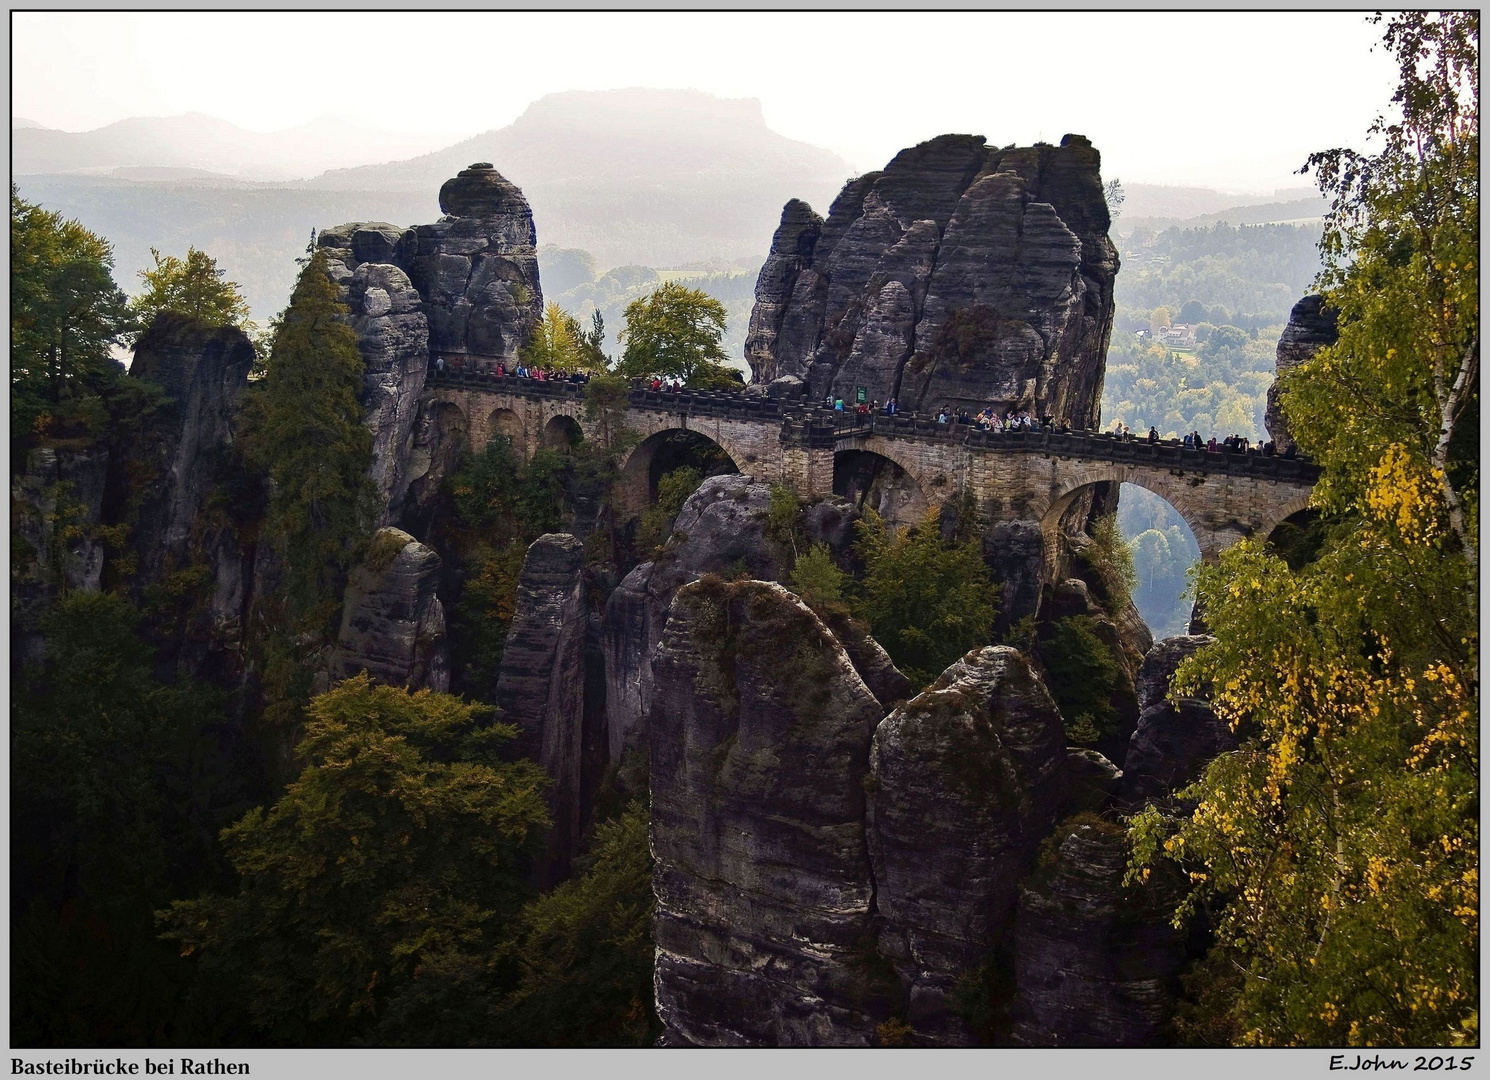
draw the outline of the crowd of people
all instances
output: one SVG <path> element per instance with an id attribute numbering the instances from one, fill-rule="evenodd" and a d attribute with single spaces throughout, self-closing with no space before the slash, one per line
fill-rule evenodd
<path id="1" fill-rule="evenodd" d="M 505 377 L 509 376 L 545 382 L 564 382 L 582 384 L 589 382 L 591 377 L 589 373 L 580 371 L 568 372 L 560 372 L 527 365 L 519 362 L 510 369 L 504 362 L 498 362 L 491 370 L 497 377 Z M 434 359 L 433 366 L 436 375 L 442 374 L 447 370 L 444 356 L 438 356 Z M 458 360 L 452 366 L 453 370 L 459 371 L 461 366 Z"/>
<path id="2" fill-rule="evenodd" d="M 1034 415 L 1030 410 L 1009 408 L 1000 416 L 996 406 L 990 405 L 975 414 L 965 407 L 943 406 L 935 415 L 936 423 L 960 425 L 984 432 L 1018 432 L 1025 431 L 1070 433 L 1074 430 L 1065 419 Z M 1296 448 L 1291 444 L 1280 452 L 1273 440 L 1254 442 L 1246 437 L 1234 433 L 1219 441 L 1213 436 L 1206 440 L 1195 430 L 1179 439 L 1182 447 L 1216 453 L 1258 454 L 1265 457 L 1278 456 L 1288 459 L 1296 458 Z M 843 398 L 828 394 L 822 402 L 822 408 L 862 417 L 880 413 L 892 417 L 900 414 L 897 399 L 892 397 L 882 404 L 878 399 L 847 405 Z M 520 362 L 509 372 L 505 364 L 499 362 L 493 370 L 499 378 L 509 375 L 539 381 L 561 381 L 584 384 L 592 377 L 584 372 L 561 373 L 524 365 Z M 677 393 L 684 389 L 681 380 L 654 377 L 644 384 L 651 391 Z M 1138 438 L 1125 423 L 1116 421 L 1110 433 L 1121 441 L 1134 441 Z M 1152 445 L 1162 441 L 1156 427 L 1151 426 L 1144 440 Z M 445 358 L 437 357 L 433 364 L 437 374 L 445 371 Z"/>

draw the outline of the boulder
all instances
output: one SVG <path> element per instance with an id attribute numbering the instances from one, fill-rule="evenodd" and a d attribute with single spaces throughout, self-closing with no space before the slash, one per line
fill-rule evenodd
<path id="1" fill-rule="evenodd" d="M 436 223 L 414 227 L 412 238 L 401 244 L 402 264 L 424 301 L 429 324 L 430 355 L 444 358 L 449 367 L 489 368 L 500 362 L 511 365 L 542 317 L 543 305 L 531 208 L 519 188 L 486 163 L 477 163 L 448 181 L 440 190 L 441 209 L 447 216 Z"/>
<path id="2" fill-rule="evenodd" d="M 887 1019 L 894 1004 L 874 962 L 870 926 L 873 885 L 864 845 L 864 785 L 871 733 L 882 709 L 834 637 L 812 611 L 776 583 L 709 577 L 679 587 L 653 666 L 655 685 L 648 719 L 651 769 L 656 1004 L 669 1044 L 724 1046 L 865 1046 L 871 1043 L 876 1022 Z"/>
<path id="3" fill-rule="evenodd" d="M 1062 809 L 1062 814 L 1069 815 L 1085 812 L 1095 812 L 1105 809 L 1120 791 L 1125 773 L 1099 752 L 1090 748 L 1069 747 L 1066 756 L 1066 794 Z"/>
<path id="4" fill-rule="evenodd" d="M 449 687 L 449 665 L 444 610 L 436 592 L 442 566 L 438 554 L 399 529 L 384 527 L 374 535 L 365 558 L 350 574 L 343 602 L 343 617 L 337 643 L 328 665 L 332 680 L 346 679 L 364 670 L 379 683 L 445 692 Z"/>
<path id="5" fill-rule="evenodd" d="M 1048 692 L 1024 656 L 1010 647 L 975 649 L 945 671 L 931 688 L 897 708 L 876 727 L 870 759 L 868 842 L 881 924 L 878 946 L 908 988 L 906 1019 L 921 1045 L 971 1045 L 976 1036 L 953 1008 L 958 979 L 978 968 L 1006 935 L 1016 900 L 1015 882 L 1032 866 L 1041 839 L 1051 830 L 1063 797 L 1066 750 L 1061 718 Z"/>

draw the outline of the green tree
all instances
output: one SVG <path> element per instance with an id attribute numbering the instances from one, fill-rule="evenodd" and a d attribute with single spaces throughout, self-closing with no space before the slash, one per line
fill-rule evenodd
<path id="1" fill-rule="evenodd" d="M 659 554 L 671 531 L 673 524 L 686 501 L 701 485 L 704 478 L 700 469 L 692 466 L 682 466 L 669 471 L 658 480 L 657 500 L 642 512 L 638 524 L 636 542 L 637 550 L 649 558 Z"/>
<path id="2" fill-rule="evenodd" d="M 503 1045 L 563 1047 L 650 1045 L 662 1031 L 653 1008 L 654 947 L 649 933 L 653 901 L 647 808 L 635 801 L 617 819 L 598 824 L 594 843 L 578 874 L 525 906 L 502 953 L 517 965 L 517 987 L 503 1001 L 494 1029 Z"/>
<path id="3" fill-rule="evenodd" d="M 129 327 L 126 299 L 112 278 L 113 254 L 108 242 L 74 221 L 21 199 L 12 184 L 11 201 L 11 337 L 12 433 L 33 431 L 45 415 L 56 416 L 63 401 L 93 394 L 123 373 L 110 351 Z"/>
<path id="4" fill-rule="evenodd" d="M 529 895 L 528 867 L 549 822 L 544 802 L 545 775 L 532 762 L 503 760 L 500 747 L 516 733 L 510 725 L 483 723 L 480 708 L 444 694 L 374 685 L 363 673 L 310 702 L 304 737 L 296 751 L 305 768 L 272 807 L 254 809 L 222 834 L 238 880 L 237 891 L 177 901 L 159 914 L 165 935 L 207 967 L 248 987 L 252 1022 L 273 1040 L 296 1045 L 344 1044 L 375 1029 L 390 999 L 424 976 L 437 980 L 491 954 Z"/>
<path id="5" fill-rule="evenodd" d="M 1197 808 L 1187 816 L 1152 807 L 1134 822 L 1138 875 L 1160 858 L 1177 861 L 1197 886 L 1187 906 L 1213 905 L 1217 942 L 1212 968 L 1236 974 L 1201 998 L 1192 1028 L 1251 1045 L 1438 1045 L 1478 1041 L 1478 764 L 1477 471 L 1477 396 L 1478 330 L 1477 12 L 1392 15 L 1384 39 L 1399 64 L 1401 123 L 1377 123 L 1384 149 L 1370 157 L 1337 150 L 1310 159 L 1334 205 L 1326 227 L 1325 296 L 1340 316 L 1340 339 L 1285 377 L 1280 402 L 1302 447 L 1326 466 L 1313 503 L 1332 523 L 1321 531 L 1315 559 L 1296 567 L 1256 540 L 1240 543 L 1198 573 L 1197 593 L 1217 642 L 1180 668 L 1177 693 L 1214 686 L 1214 707 L 1239 733 L 1240 750 L 1217 759 L 1185 797 Z"/>
<path id="6" fill-rule="evenodd" d="M 791 577 L 792 588 L 802 600 L 815 610 L 824 611 L 837 607 L 847 608 L 843 603 L 848 577 L 837 565 L 827 545 L 819 543 L 812 546 L 810 550 L 796 561 Z"/>
<path id="7" fill-rule="evenodd" d="M 626 432 L 626 417 L 629 410 L 630 385 L 627 379 L 617 374 L 596 374 L 585 386 L 584 421 L 594 427 L 601 446 L 608 450 L 621 451 L 621 439 Z M 599 330 L 603 335 L 603 323 L 599 323 Z"/>
<path id="8" fill-rule="evenodd" d="M 990 642 L 998 595 L 981 555 L 981 542 L 973 534 L 947 545 L 941 540 L 938 514 L 934 511 L 915 529 L 895 530 L 870 507 L 858 525 L 856 549 L 867 570 L 850 603 L 854 614 L 870 626 L 875 637 L 915 687 L 927 685 L 970 649 Z"/>
<path id="9" fill-rule="evenodd" d="M 720 345 L 727 323 L 727 314 L 722 304 L 704 292 L 674 283 L 665 283 L 647 297 L 633 301 L 625 310 L 625 325 L 619 337 L 626 347 L 618 370 L 627 377 L 649 377 L 678 378 L 691 385 L 697 380 L 718 379 L 718 369 L 727 358 Z"/>
<path id="10" fill-rule="evenodd" d="M 1111 700 L 1121 672 L 1118 662 L 1096 633 L 1096 622 L 1091 616 L 1074 616 L 1058 620 L 1039 646 L 1039 656 L 1048 676 L 1047 681 L 1065 723 L 1068 740 L 1080 744 L 1092 744 L 1116 731 L 1117 714 Z"/>
<path id="11" fill-rule="evenodd" d="M 157 940 L 152 911 L 172 897 L 212 882 L 220 870 L 213 834 L 242 810 L 241 782 L 218 744 L 227 721 L 220 694 L 187 679 L 163 684 L 152 671 L 155 657 L 139 636 L 139 614 L 117 595 L 78 591 L 63 598 L 40 621 L 45 647 L 41 660 L 20 666 L 11 685 L 11 911 L 12 1037 L 18 1045 L 158 1045 L 162 1039 L 213 1044 L 236 1036 L 191 1011 L 193 966 Z"/>
<path id="12" fill-rule="evenodd" d="M 163 257 L 157 248 L 150 248 L 155 267 L 138 272 L 145 287 L 144 291 L 130 301 L 129 308 L 136 329 L 143 330 L 159 312 L 169 310 L 215 325 L 251 326 L 250 309 L 236 282 L 225 280 L 225 271 L 219 268 L 212 257 L 190 245 L 185 260 L 169 255 Z"/>
<path id="13" fill-rule="evenodd" d="M 571 462 L 554 450 L 539 450 L 530 461 L 524 463 L 507 436 L 495 433 L 480 454 L 467 458 L 443 485 L 452 512 L 437 519 L 437 542 L 444 555 L 463 568 L 461 589 L 447 609 L 455 688 L 481 697 L 493 691 L 517 597 L 518 582 L 528 546 L 539 535 L 561 528 L 564 484 Z"/>
<path id="14" fill-rule="evenodd" d="M 535 328 L 528 343 L 521 352 L 523 363 L 527 366 L 564 374 L 595 369 L 593 351 L 590 347 L 590 337 L 574 317 L 561 309 L 557 303 L 551 302 L 545 306 L 543 318 Z M 603 363 L 598 370 L 604 371 Z"/>
<path id="15" fill-rule="evenodd" d="M 270 479 L 271 491 L 261 536 L 275 556 L 276 588 L 263 591 L 252 632 L 262 660 L 267 719 L 284 728 L 292 726 L 309 691 L 314 655 L 334 636 L 345 574 L 377 518 L 376 495 L 370 479 L 371 439 L 359 399 L 365 366 L 345 307 L 326 273 L 324 251 L 316 250 L 303 269 L 290 302 L 275 326 L 265 376 L 250 388 L 245 407 L 245 454 L 250 464 Z"/>

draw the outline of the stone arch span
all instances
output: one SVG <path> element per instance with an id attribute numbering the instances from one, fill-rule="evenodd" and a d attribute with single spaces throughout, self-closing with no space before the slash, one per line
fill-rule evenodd
<path id="1" fill-rule="evenodd" d="M 895 464 L 918 486 L 929 506 L 937 505 L 950 496 L 960 482 L 963 470 L 953 461 L 941 461 L 948 449 L 956 452 L 954 447 L 902 439 L 894 439 L 879 435 L 865 435 L 838 440 L 835 452 L 858 451 L 875 455 Z"/>
<path id="2" fill-rule="evenodd" d="M 619 464 L 618 501 L 621 519 L 626 520 L 638 514 L 649 505 L 653 497 L 657 480 L 655 465 L 659 464 L 659 454 L 663 453 L 670 443 L 692 442 L 711 447 L 723 454 L 732 468 L 724 471 L 743 472 L 743 454 L 732 453 L 729 447 L 710 435 L 694 428 L 679 426 L 659 426 L 633 447 Z"/>
<path id="3" fill-rule="evenodd" d="M 511 408 L 497 407 L 490 412 L 486 419 L 483 443 L 498 435 L 505 435 L 510 439 L 515 449 L 521 454 L 526 452 L 528 440 L 522 416 Z"/>
<path id="4" fill-rule="evenodd" d="M 566 413 L 557 413 L 548 419 L 542 430 L 541 441 L 543 448 L 569 451 L 583 439 L 583 433 L 580 423 L 572 416 Z"/>
<path id="5" fill-rule="evenodd" d="M 1062 517 L 1076 499 L 1099 483 L 1130 484 L 1144 489 L 1165 500 L 1185 522 L 1194 537 L 1204 562 L 1214 562 L 1222 550 L 1239 540 L 1258 532 L 1266 535 L 1285 515 L 1270 512 L 1262 521 L 1244 520 L 1218 507 L 1230 507 L 1227 489 L 1228 478 L 1223 474 L 1177 474 L 1169 470 L 1137 466 L 1103 463 L 1086 464 L 1057 480 L 1049 503 L 1040 517 L 1048 559 L 1056 559 L 1058 534 Z"/>
<path id="6" fill-rule="evenodd" d="M 833 459 L 833 494 L 849 499 L 862 506 L 870 506 L 896 528 L 914 526 L 924 519 L 932 505 L 922 485 L 913 474 L 896 461 L 873 450 L 851 447 L 835 451 Z"/>

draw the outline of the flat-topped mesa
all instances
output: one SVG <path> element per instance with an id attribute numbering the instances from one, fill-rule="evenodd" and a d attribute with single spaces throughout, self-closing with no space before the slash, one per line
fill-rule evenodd
<path id="1" fill-rule="evenodd" d="M 1100 173 L 1100 156 L 1084 136 L 1066 135 L 1059 146 L 991 148 L 981 136 L 944 135 L 900 152 L 885 169 L 848 181 L 824 220 L 798 199 L 788 203 L 759 279 L 745 352 L 758 384 L 793 375 L 805 381 L 814 399 L 830 393 L 850 401 L 897 398 L 902 411 L 948 407 L 1022 409 L 1067 420 L 1075 427 L 1096 427 L 1113 312 L 1113 284 L 1118 265 Z"/>

